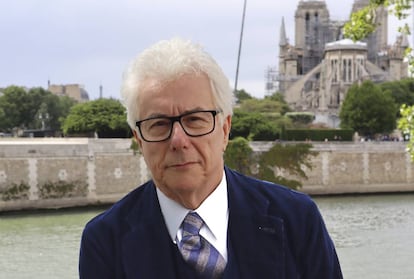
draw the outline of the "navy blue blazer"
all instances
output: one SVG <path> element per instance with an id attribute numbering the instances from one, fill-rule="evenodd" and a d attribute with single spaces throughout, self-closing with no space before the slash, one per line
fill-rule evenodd
<path id="1" fill-rule="evenodd" d="M 334 246 L 317 207 L 313 201 L 306 195 L 275 184 L 254 179 L 225 168 L 228 187 L 229 220 L 228 227 L 228 261 L 223 278 L 258 278 L 263 279 L 270 278 L 337 279 L 342 278 L 340 266 Z M 169 236 L 158 201 L 154 183 L 150 181 L 131 192 L 105 212 L 94 218 L 86 225 L 82 236 L 80 252 L 79 271 L 81 279 L 129 278 L 140 279 L 150 279 L 197 278 L 190 267 L 185 264 L 176 247 Z"/>

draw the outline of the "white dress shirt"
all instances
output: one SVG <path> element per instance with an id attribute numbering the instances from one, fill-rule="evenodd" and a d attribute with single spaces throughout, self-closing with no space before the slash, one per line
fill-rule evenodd
<path id="1" fill-rule="evenodd" d="M 188 212 L 193 211 L 197 212 L 199 216 L 203 219 L 205 223 L 199 233 L 217 249 L 227 262 L 227 237 L 228 215 L 228 208 L 227 185 L 225 173 L 223 170 L 223 178 L 218 186 L 196 210 L 190 210 L 184 207 L 175 201 L 169 198 L 157 188 L 157 194 L 163 216 L 167 226 L 167 228 L 173 242 L 176 243 L 181 240 L 181 224 Z"/>

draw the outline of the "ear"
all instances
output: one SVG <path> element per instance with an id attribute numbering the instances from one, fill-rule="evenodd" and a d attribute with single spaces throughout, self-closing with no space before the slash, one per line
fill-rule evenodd
<path id="1" fill-rule="evenodd" d="M 142 140 L 138 135 L 137 131 L 134 129 L 132 131 L 135 139 L 140 149 L 141 151 L 142 149 Z"/>
<path id="2" fill-rule="evenodd" d="M 231 129 L 231 123 L 232 117 L 233 116 L 229 115 L 223 120 L 223 125 L 224 141 L 223 152 L 224 152 L 227 146 L 229 140 L 229 136 Z"/>

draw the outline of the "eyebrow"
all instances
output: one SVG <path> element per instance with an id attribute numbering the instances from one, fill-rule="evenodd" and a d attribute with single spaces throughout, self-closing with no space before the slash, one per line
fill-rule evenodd
<path id="1" fill-rule="evenodd" d="M 160 117 L 176 117 L 185 114 L 199 111 L 208 110 L 201 107 L 196 107 L 196 108 L 189 110 L 187 110 L 182 113 L 178 115 L 173 115 L 173 116 L 161 113 L 153 113 L 151 114 L 147 117 L 142 120 L 148 119 Z"/>

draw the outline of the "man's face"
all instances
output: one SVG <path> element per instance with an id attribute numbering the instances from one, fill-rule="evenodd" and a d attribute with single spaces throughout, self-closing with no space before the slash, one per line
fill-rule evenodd
<path id="1" fill-rule="evenodd" d="M 145 161 L 151 172 L 156 185 L 164 194 L 188 208 L 195 208 L 218 186 L 223 174 L 223 153 L 227 145 L 231 122 L 230 115 L 220 125 L 219 114 L 215 118 L 216 126 L 212 133 L 199 137 L 188 136 L 178 122 L 174 123 L 171 136 L 168 140 L 160 142 L 146 142 L 136 135 L 137 140 L 141 148 Z M 140 96 L 138 105 L 140 110 L 139 121 L 156 115 L 169 116 L 177 116 L 187 112 L 199 110 L 216 110 L 213 100 L 209 79 L 204 75 L 184 75 L 162 87 L 144 86 Z"/>

